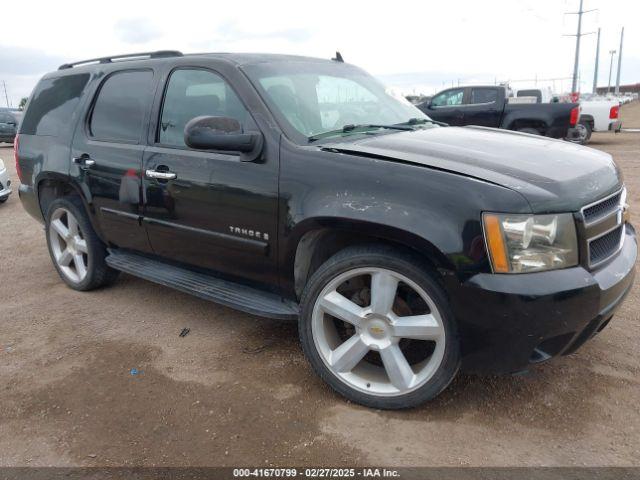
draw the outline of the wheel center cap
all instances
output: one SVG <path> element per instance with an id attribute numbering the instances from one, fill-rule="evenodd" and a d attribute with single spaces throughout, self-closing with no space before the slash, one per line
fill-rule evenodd
<path id="1" fill-rule="evenodd" d="M 373 314 L 368 316 L 365 320 L 361 330 L 363 341 L 368 345 L 375 349 L 380 348 L 384 348 L 390 341 L 391 334 L 389 321 L 384 317 Z"/>
<path id="2" fill-rule="evenodd" d="M 375 325 L 373 325 L 369 327 L 369 331 L 373 336 L 380 337 L 384 335 L 385 333 L 385 328 L 381 326 Z"/>

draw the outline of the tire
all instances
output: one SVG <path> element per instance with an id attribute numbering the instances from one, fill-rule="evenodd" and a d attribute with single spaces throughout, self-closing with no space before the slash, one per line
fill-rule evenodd
<path id="1" fill-rule="evenodd" d="M 53 263 L 60 276 L 70 288 L 80 291 L 89 291 L 112 283 L 117 277 L 119 272 L 108 267 L 105 261 L 107 254 L 106 248 L 97 236 L 88 218 L 82 201 L 77 197 L 65 197 L 54 200 L 50 205 L 47 211 L 45 228 L 48 248 Z"/>
<path id="2" fill-rule="evenodd" d="M 455 320 L 445 293 L 437 280 L 436 274 L 419 259 L 386 246 L 368 245 L 346 248 L 329 259 L 312 275 L 302 295 L 299 322 L 299 336 L 304 353 L 316 373 L 337 392 L 355 403 L 378 409 L 400 409 L 414 407 L 434 398 L 448 386 L 457 373 L 460 363 L 459 343 Z M 403 317 L 413 316 L 414 323 L 410 324 Z M 367 278 L 369 282 L 369 298 L 367 298 Z"/>
<path id="3" fill-rule="evenodd" d="M 520 128 L 516 130 L 519 132 L 526 133 L 540 136 L 542 134 L 538 129 L 531 127 L 526 127 L 524 128 Z"/>
<path id="4" fill-rule="evenodd" d="M 580 122 L 580 124 L 584 126 L 586 130 L 586 138 L 584 143 L 588 142 L 590 139 L 591 138 L 593 129 L 591 123 L 589 122 Z"/>
<path id="5" fill-rule="evenodd" d="M 5 203 L 8 199 L 10 197 L 6 196 L 4 197 L 0 197 L 0 204 Z"/>

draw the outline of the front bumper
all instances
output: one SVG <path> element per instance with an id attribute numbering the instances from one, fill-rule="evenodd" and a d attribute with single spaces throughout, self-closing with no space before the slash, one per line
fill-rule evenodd
<path id="1" fill-rule="evenodd" d="M 463 368 L 468 371 L 483 373 L 505 373 L 516 372 L 559 355 L 572 353 L 606 326 L 630 289 L 634 280 L 637 242 L 634 228 L 628 224 L 622 249 L 616 256 L 594 271 L 588 271 L 582 267 L 527 274 L 477 274 L 461 285 L 453 300 L 454 310 L 457 317 L 463 357 Z"/>

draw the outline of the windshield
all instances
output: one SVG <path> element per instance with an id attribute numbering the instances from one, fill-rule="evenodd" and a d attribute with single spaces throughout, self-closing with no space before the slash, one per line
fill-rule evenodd
<path id="1" fill-rule="evenodd" d="M 248 65 L 243 68 L 282 125 L 293 138 L 306 142 L 321 134 L 334 131 L 352 134 L 362 130 L 349 127 L 358 126 L 379 126 L 403 124 L 413 120 L 428 120 L 427 116 L 403 98 L 394 95 L 375 79 L 363 71 L 353 66 L 335 62 L 295 61 L 297 62 L 279 62 Z"/>

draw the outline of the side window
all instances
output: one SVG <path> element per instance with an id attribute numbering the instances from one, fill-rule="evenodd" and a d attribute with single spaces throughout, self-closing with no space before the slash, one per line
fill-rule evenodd
<path id="1" fill-rule="evenodd" d="M 447 106 L 453 106 L 462 105 L 463 98 L 464 94 L 464 89 L 457 89 L 453 90 L 450 90 L 442 93 L 433 98 L 431 104 L 436 107 Z"/>
<path id="2" fill-rule="evenodd" d="M 210 71 L 199 69 L 180 69 L 174 71 L 171 75 L 166 89 L 157 139 L 160 144 L 181 147 L 185 147 L 184 138 L 184 128 L 191 119 L 202 115 L 231 117 L 239 121 L 244 128 L 247 120 L 248 112 L 240 100 L 224 79 L 218 75 Z"/>
<path id="3" fill-rule="evenodd" d="M 497 100 L 497 90 L 488 88 L 473 88 L 471 91 L 471 95 L 470 104 L 478 104 L 495 103 Z"/>
<path id="4" fill-rule="evenodd" d="M 93 137 L 104 140 L 122 141 L 128 143 L 135 143 L 139 142 L 143 129 L 146 113 L 150 104 L 153 85 L 153 72 L 149 70 L 142 71 L 122 71 L 110 75 L 101 87 L 96 100 L 90 122 L 90 132 Z"/>
<path id="5" fill-rule="evenodd" d="M 61 136 L 67 133 L 72 126 L 71 120 L 90 77 L 89 74 L 74 74 L 41 80 L 36 87 L 29 102 L 29 106 L 21 123 L 20 133 L 28 135 Z"/>

